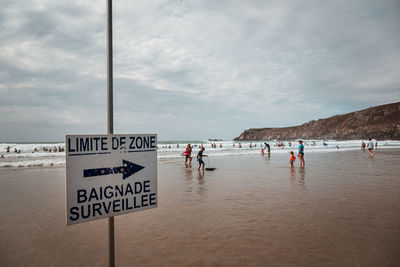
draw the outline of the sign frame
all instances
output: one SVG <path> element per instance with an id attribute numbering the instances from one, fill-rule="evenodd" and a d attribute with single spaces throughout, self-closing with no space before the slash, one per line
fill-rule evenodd
<path id="1" fill-rule="evenodd" d="M 65 145 L 66 161 L 66 219 L 67 225 L 71 225 L 124 214 L 158 207 L 157 154 L 157 134 L 96 134 L 94 135 L 66 135 Z"/>

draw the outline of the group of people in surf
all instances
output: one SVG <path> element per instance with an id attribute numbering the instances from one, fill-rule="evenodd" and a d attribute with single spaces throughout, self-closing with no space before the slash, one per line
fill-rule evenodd
<path id="1" fill-rule="evenodd" d="M 304 152 L 304 148 L 303 141 L 299 139 L 298 144 L 299 144 L 297 154 L 301 168 L 305 167 Z M 371 138 L 370 138 L 366 144 L 363 140 L 360 148 L 364 151 L 367 147 L 370 157 L 374 154 L 372 152 L 375 146 L 376 149 L 378 145 L 376 141 L 374 145 L 374 143 Z M 191 153 L 192 155 L 192 151 L 193 145 L 187 144 L 185 151 L 180 155 L 185 156 L 185 165 L 191 165 L 192 159 Z M 204 171 L 205 164 L 202 158 L 209 156 L 202 153 L 206 150 L 203 145 L 199 145 L 200 150 L 197 155 L 197 160 L 199 164 L 198 169 L 199 170 L 202 168 Z M 291 167 L 293 167 L 296 160 L 296 157 L 293 151 L 289 151 L 290 155 L 289 162 Z M 270 156 L 270 145 L 265 142 L 264 144 L 264 148 L 261 149 L 261 153 L 263 156 L 266 150 Z M 277 146 L 280 147 L 284 147 L 284 143 L 280 142 Z M 211 147 L 216 149 L 216 144 L 212 142 Z M 249 148 L 254 147 L 251 142 Z M 310 145 L 315 146 L 315 141 Z M 291 143 L 289 140 L 289 145 L 291 148 Z M 239 142 L 239 148 L 241 148 L 241 144 Z M 223 144 L 220 144 L 221 149 Z M 235 144 L 232 145 L 235 146 Z"/>
<path id="2" fill-rule="evenodd" d="M 299 159 L 300 163 L 300 167 L 303 168 L 305 167 L 304 152 L 304 148 L 303 141 L 301 140 L 298 141 L 299 144 L 298 149 L 298 153 L 297 155 Z M 293 151 L 289 151 L 290 155 L 289 162 L 292 169 L 294 167 L 294 163 L 296 159 L 296 158 Z"/>
<path id="3" fill-rule="evenodd" d="M 374 148 L 377 149 L 378 145 L 377 141 L 375 141 L 375 145 L 374 147 L 374 143 L 372 139 L 370 137 L 366 144 L 364 141 L 362 141 L 361 146 L 361 150 L 364 151 L 367 147 L 368 152 L 370 156 L 373 156 L 373 150 Z"/>
<path id="4" fill-rule="evenodd" d="M 63 152 L 66 150 L 62 147 L 58 146 L 59 147 L 54 146 L 53 148 L 49 147 L 51 148 L 44 147 L 42 148 L 43 152 Z M 6 153 L 11 153 L 11 148 L 13 147 L 8 145 L 5 149 L 6 151 Z M 18 154 L 21 153 L 21 150 L 16 148 L 15 146 L 13 152 Z M 32 152 L 33 153 L 39 152 L 38 148 L 36 146 Z M 5 158 L 5 156 L 4 155 L 0 155 L 0 158 Z"/>
<path id="5" fill-rule="evenodd" d="M 198 164 L 198 170 L 202 169 L 204 172 L 205 166 L 205 164 L 203 160 L 203 157 L 208 157 L 208 155 L 202 153 L 206 150 L 205 149 L 203 145 L 201 145 L 196 158 L 197 158 Z M 189 143 L 186 147 L 185 151 L 180 155 L 185 156 L 185 165 L 187 166 L 191 166 L 192 158 L 191 153 L 192 155 L 192 147 Z"/>

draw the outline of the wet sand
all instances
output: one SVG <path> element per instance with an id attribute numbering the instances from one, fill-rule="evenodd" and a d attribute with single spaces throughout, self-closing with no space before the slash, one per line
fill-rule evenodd
<path id="1" fill-rule="evenodd" d="M 366 152 L 355 151 L 324 153 L 305 153 L 306 167 L 290 169 L 288 161 L 290 155 L 252 156 L 236 156 L 211 159 L 217 169 L 203 174 L 198 172 L 196 163 L 190 168 L 186 168 L 182 162 L 159 162 L 158 169 L 159 208 L 116 217 L 116 266 L 360 266 L 400 266 L 400 150 L 384 149 L 377 151 L 371 159 Z M 67 227 L 65 221 L 65 168 L 28 168 L 24 169 L 0 169 L 0 266 L 108 266 L 107 219 Z"/>

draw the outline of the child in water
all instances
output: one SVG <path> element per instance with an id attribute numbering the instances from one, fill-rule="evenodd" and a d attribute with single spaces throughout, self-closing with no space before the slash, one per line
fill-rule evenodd
<path id="1" fill-rule="evenodd" d="M 192 148 L 190 144 L 188 144 L 186 148 L 185 152 L 184 152 L 180 155 L 185 156 L 185 164 L 187 164 L 189 160 L 189 166 L 191 164 L 192 160 L 191 154 L 192 152 Z"/>
<path id="2" fill-rule="evenodd" d="M 292 167 L 294 167 L 293 164 L 295 162 L 296 158 L 294 155 L 293 151 L 290 151 L 290 160 L 289 160 L 291 168 Z"/>
<path id="3" fill-rule="evenodd" d="M 198 169 L 200 172 L 200 168 L 202 165 L 202 170 L 204 171 L 205 164 L 203 160 L 202 161 L 202 157 L 207 157 L 207 155 L 203 155 L 203 153 L 205 149 L 203 146 L 198 153 L 197 155 L 197 159 L 199 163 Z"/>

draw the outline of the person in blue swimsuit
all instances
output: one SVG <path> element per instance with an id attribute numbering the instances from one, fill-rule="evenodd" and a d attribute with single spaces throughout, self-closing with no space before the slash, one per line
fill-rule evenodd
<path id="1" fill-rule="evenodd" d="M 298 155 L 300 163 L 300 167 L 304 167 L 305 166 L 304 155 L 304 148 L 303 141 L 301 140 L 298 141 L 299 145 L 298 150 Z"/>

